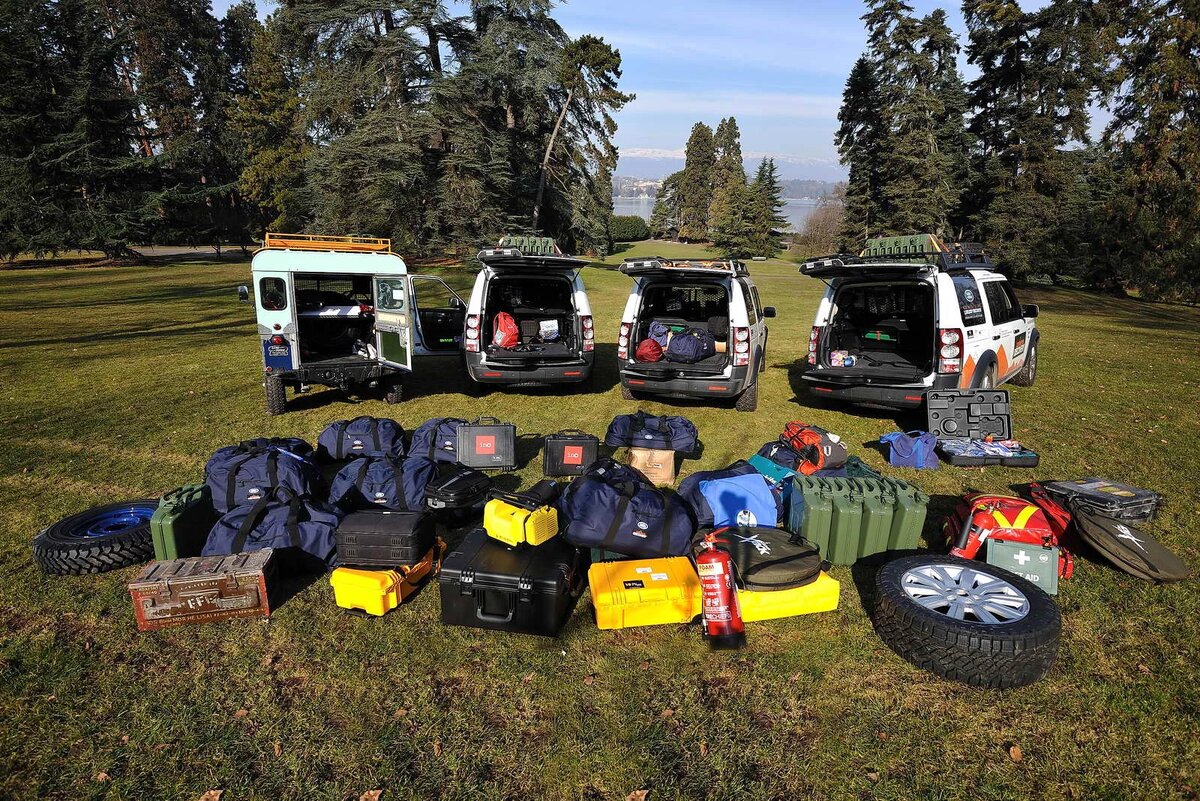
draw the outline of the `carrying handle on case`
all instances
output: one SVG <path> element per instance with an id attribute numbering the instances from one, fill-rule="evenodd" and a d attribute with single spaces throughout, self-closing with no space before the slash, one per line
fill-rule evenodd
<path id="1" fill-rule="evenodd" d="M 579 429 L 564 429 L 547 436 L 577 435 L 588 437 L 594 436 L 586 432 Z"/>
<path id="2" fill-rule="evenodd" d="M 508 611 L 506 615 L 501 615 L 485 613 L 483 609 L 484 602 L 482 593 L 485 591 L 481 589 L 476 589 L 474 594 L 476 609 L 476 617 L 481 621 L 497 623 L 506 623 L 511 621 L 515 613 L 516 603 L 516 598 L 515 594 L 509 594 L 508 601 Z"/>
<path id="3" fill-rule="evenodd" d="M 470 423 L 471 425 L 482 424 L 492 424 L 499 425 L 502 423 L 498 418 L 489 416 L 477 418 Z"/>

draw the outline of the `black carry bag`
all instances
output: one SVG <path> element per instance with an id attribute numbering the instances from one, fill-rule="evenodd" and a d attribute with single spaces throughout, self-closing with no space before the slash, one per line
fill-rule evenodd
<path id="1" fill-rule="evenodd" d="M 478 469 L 488 469 L 511 470 L 516 468 L 515 451 L 515 442 L 516 438 L 515 425 L 503 422 L 491 417 L 482 417 L 457 427 L 457 459 L 459 464 Z"/>
<path id="2" fill-rule="evenodd" d="M 398 511 L 369 509 L 348 514 L 341 522 L 335 533 L 339 561 L 341 565 L 386 568 L 407 567 L 417 564 L 433 547 L 436 537 L 434 516 L 426 512 Z"/>
<path id="3" fill-rule="evenodd" d="M 556 537 L 536 547 L 511 549 L 487 536 L 483 528 L 470 531 L 459 546 L 445 557 L 439 576 L 442 622 L 446 624 L 554 637 L 558 635 L 570 616 L 585 586 L 588 563 L 586 554 Z"/>
<path id="4" fill-rule="evenodd" d="M 735 576 L 740 589 L 754 591 L 774 591 L 790 589 L 812 583 L 829 564 L 822 559 L 816 546 L 802 537 L 781 529 L 765 527 L 728 527 L 713 530 L 717 548 L 729 554 L 735 566 Z M 695 544 L 698 549 L 705 538 L 698 537 Z"/>
<path id="5" fill-rule="evenodd" d="M 1069 505 L 1076 531 L 1081 539 L 1090 545 L 1116 567 L 1138 578 L 1158 584 L 1180 581 L 1190 577 L 1189 569 L 1177 556 L 1144 532 L 1123 521 L 1104 516 L 1093 508 L 1077 499 Z"/>
<path id="6" fill-rule="evenodd" d="M 461 526 L 470 520 L 480 518 L 493 486 L 493 479 L 479 470 L 458 465 L 445 466 L 439 477 L 430 482 L 426 489 L 425 501 L 428 508 L 438 513 L 450 526 Z"/>
<path id="7" fill-rule="evenodd" d="M 598 458 L 599 438 L 578 430 L 565 430 L 554 434 L 549 434 L 544 438 L 543 455 L 543 475 L 549 477 L 574 476 L 581 475 L 586 467 Z"/>

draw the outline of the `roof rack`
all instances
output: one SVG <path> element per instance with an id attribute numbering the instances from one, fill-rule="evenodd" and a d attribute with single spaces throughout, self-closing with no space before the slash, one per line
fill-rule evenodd
<path id="1" fill-rule="evenodd" d="M 350 236 L 333 236 L 302 234 L 286 234 L 267 232 L 264 238 L 263 249 L 283 249 L 317 251 L 352 252 L 364 253 L 371 252 L 391 253 L 391 239 L 385 238 Z"/>
<path id="2" fill-rule="evenodd" d="M 955 243 L 942 250 L 930 252 L 890 253 L 870 254 L 866 248 L 861 255 L 840 253 L 806 260 L 801 266 L 801 272 L 810 272 L 856 266 L 865 268 L 895 266 L 917 271 L 924 269 L 937 269 L 944 272 L 977 269 L 993 269 L 994 265 L 979 243 Z"/>
<path id="3" fill-rule="evenodd" d="M 655 270 L 687 272 L 702 272 L 725 273 L 737 275 L 748 274 L 748 269 L 743 262 L 732 259 L 704 259 L 700 260 L 670 259 L 659 256 L 650 257 L 631 257 L 623 260 L 620 271 L 631 275 Z"/>

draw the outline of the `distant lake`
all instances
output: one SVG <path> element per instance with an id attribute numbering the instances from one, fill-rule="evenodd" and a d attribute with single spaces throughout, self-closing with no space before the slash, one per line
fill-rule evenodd
<path id="1" fill-rule="evenodd" d="M 787 219 L 791 230 L 801 230 L 805 222 L 817 206 L 817 201 L 808 199 L 785 199 L 786 205 L 782 213 Z M 619 197 L 613 197 L 614 214 L 621 215 L 637 215 L 649 221 L 656 199 L 645 197 L 637 198 Z"/>

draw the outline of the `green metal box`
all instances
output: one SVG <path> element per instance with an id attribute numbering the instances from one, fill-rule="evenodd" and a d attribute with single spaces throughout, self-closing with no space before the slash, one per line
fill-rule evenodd
<path id="1" fill-rule="evenodd" d="M 987 544 L 986 563 L 1004 568 L 1023 577 L 1050 595 L 1056 595 L 1058 583 L 1059 548 L 1052 546 L 1043 546 L 1011 542 L 1000 540 L 989 540 Z"/>
<path id="2" fill-rule="evenodd" d="M 797 475 L 790 479 L 786 525 L 789 531 L 800 534 L 817 546 L 824 558 L 837 565 L 848 565 L 867 555 L 889 550 L 915 549 L 926 518 L 928 496 L 905 482 L 886 478 L 821 478 Z"/>
<path id="3" fill-rule="evenodd" d="M 151 531 L 156 560 L 162 561 L 199 556 L 210 531 L 220 517 L 213 506 L 209 488 L 204 484 L 189 484 L 166 493 L 160 500 L 160 504 L 150 521 Z"/>

